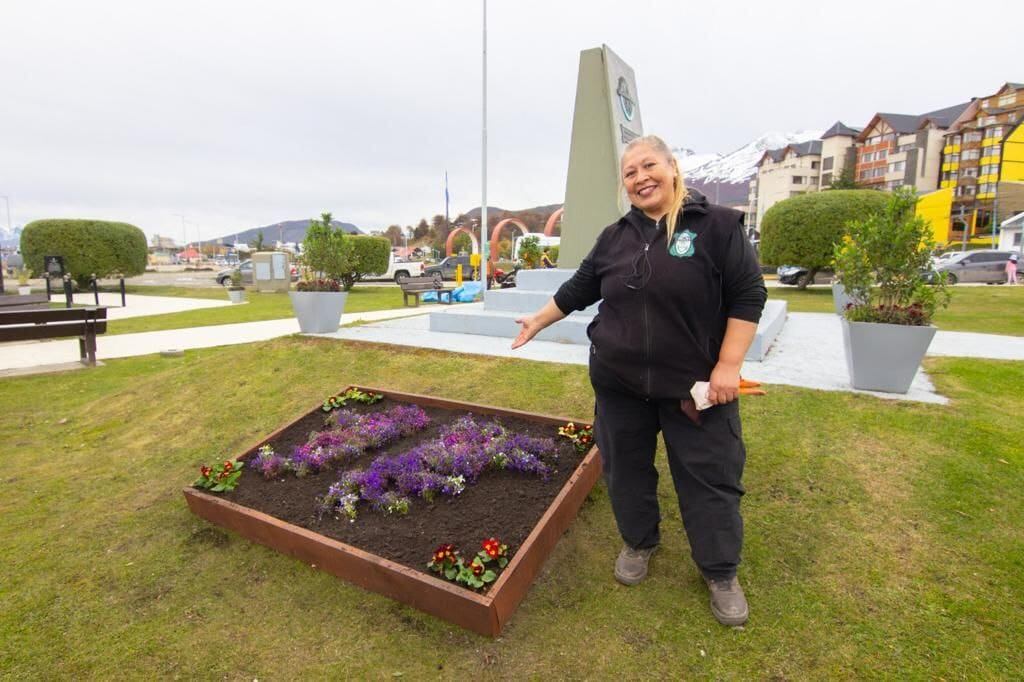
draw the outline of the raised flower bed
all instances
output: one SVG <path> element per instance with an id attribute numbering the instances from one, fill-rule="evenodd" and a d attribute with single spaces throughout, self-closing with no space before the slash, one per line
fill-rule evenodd
<path id="1" fill-rule="evenodd" d="M 215 493 L 193 486 L 183 490 L 190 509 L 202 518 L 366 588 L 482 634 L 496 637 L 521 601 L 559 538 L 564 533 L 600 474 L 600 458 L 588 432 L 579 421 L 566 433 L 568 419 L 376 389 L 353 387 L 362 400 L 326 401 L 245 451 L 237 460 L 243 463 L 234 487 Z"/>

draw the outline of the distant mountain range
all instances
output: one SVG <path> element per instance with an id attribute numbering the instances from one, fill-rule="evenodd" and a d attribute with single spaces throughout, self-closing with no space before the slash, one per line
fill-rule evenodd
<path id="1" fill-rule="evenodd" d="M 278 241 L 295 243 L 302 242 L 310 223 L 308 218 L 303 220 L 289 220 L 249 229 L 220 237 L 218 241 L 226 244 L 239 242 L 251 244 L 257 240 L 259 234 L 262 230 L 264 242 L 271 244 Z M 336 220 L 332 220 L 332 226 L 339 227 L 349 234 L 364 234 L 361 230 L 353 224 Z"/>
<path id="2" fill-rule="evenodd" d="M 747 204 L 750 180 L 756 175 L 756 165 L 766 150 L 783 148 L 788 144 L 817 139 L 824 133 L 820 130 L 803 130 L 794 132 L 768 132 L 729 154 L 707 153 L 697 153 L 690 149 L 678 148 L 673 150 L 684 176 L 687 185 L 700 191 L 713 202 L 728 205 Z"/>

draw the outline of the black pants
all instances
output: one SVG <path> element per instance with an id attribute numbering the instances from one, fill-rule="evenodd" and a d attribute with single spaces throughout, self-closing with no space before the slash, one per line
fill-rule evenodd
<path id="1" fill-rule="evenodd" d="M 743 489 L 741 481 L 746 451 L 742 441 L 738 402 L 712 407 L 701 412 L 701 426 L 695 426 L 680 410 L 678 400 L 645 400 L 629 394 L 595 386 L 596 402 L 594 427 L 613 510 L 620 533 L 625 543 L 636 549 L 653 547 L 659 543 L 660 512 L 657 497 L 658 472 L 654 464 L 657 434 L 662 432 L 682 518 L 690 544 L 692 558 L 705 576 L 711 578 L 727 578 L 735 575 L 742 547 L 743 524 L 739 509 Z"/>

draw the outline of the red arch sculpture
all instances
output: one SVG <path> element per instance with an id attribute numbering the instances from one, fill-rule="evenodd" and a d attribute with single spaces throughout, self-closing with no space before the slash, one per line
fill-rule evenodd
<path id="1" fill-rule="evenodd" d="M 558 209 L 550 216 L 545 225 L 543 233 L 546 236 L 553 236 L 554 231 L 562 216 L 564 211 L 564 206 Z"/>
<path id="2" fill-rule="evenodd" d="M 445 251 L 446 256 L 451 256 L 455 237 L 460 232 L 469 235 L 472 245 L 472 253 L 479 253 L 479 242 L 474 232 L 467 228 L 463 227 L 457 227 L 450 232 L 446 240 Z"/>
<path id="3" fill-rule="evenodd" d="M 523 222 L 516 218 L 507 218 L 497 223 L 494 228 L 490 240 L 490 247 L 489 262 L 493 264 L 498 260 L 499 244 L 500 233 L 503 227 L 507 224 L 512 224 L 519 228 L 523 235 L 529 234 L 529 230 Z"/>

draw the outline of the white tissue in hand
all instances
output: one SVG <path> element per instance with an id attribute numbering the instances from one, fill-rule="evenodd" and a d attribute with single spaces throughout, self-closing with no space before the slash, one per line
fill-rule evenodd
<path id="1" fill-rule="evenodd" d="M 703 382 L 697 381 L 693 386 L 690 392 L 695 404 L 697 410 L 703 410 L 712 406 L 712 404 L 708 398 L 708 394 L 710 386 L 710 382 Z"/>

